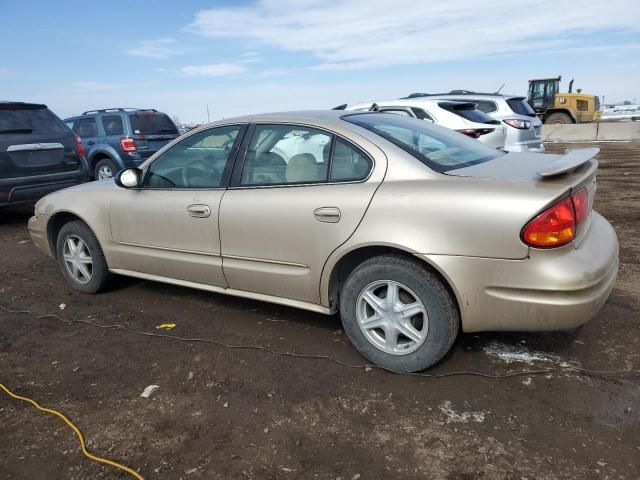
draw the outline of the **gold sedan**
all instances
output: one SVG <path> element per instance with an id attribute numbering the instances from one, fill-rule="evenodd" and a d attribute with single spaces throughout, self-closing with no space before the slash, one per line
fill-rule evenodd
<path id="1" fill-rule="evenodd" d="M 94 182 L 50 194 L 38 202 L 28 225 L 35 245 L 59 262 L 63 275 L 75 290 L 96 293 L 118 274 L 277 303 L 328 314 L 340 313 L 345 330 L 354 345 L 368 360 L 395 371 L 420 371 L 439 361 L 451 347 L 459 331 L 571 329 L 591 319 L 604 303 L 614 284 L 618 267 L 618 240 L 609 223 L 592 209 L 596 189 L 597 149 L 575 150 L 562 155 L 502 152 L 456 133 L 420 120 L 390 114 L 319 111 L 260 115 L 224 120 L 195 129 L 166 146 L 137 169 L 124 170 L 113 180 Z"/>

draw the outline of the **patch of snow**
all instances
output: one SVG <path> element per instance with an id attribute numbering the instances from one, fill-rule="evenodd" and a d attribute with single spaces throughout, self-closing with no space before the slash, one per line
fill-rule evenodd
<path id="1" fill-rule="evenodd" d="M 502 344 L 498 342 L 492 342 L 482 349 L 487 355 L 498 358 L 508 364 L 515 362 L 525 363 L 531 365 L 536 362 L 545 363 L 552 363 L 564 368 L 572 366 L 570 364 L 558 356 L 530 350 L 525 347 Z"/>
<path id="2" fill-rule="evenodd" d="M 487 412 L 483 411 L 475 412 L 463 412 L 459 413 L 454 410 L 452 406 L 451 401 L 446 400 L 438 407 L 447 417 L 446 423 L 468 423 L 471 421 L 478 423 L 482 423 L 485 419 L 485 416 Z"/>

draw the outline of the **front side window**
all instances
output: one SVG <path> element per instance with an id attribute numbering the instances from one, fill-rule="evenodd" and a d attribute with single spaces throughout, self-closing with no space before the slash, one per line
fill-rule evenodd
<path id="1" fill-rule="evenodd" d="M 122 118 L 120 115 L 104 115 L 101 119 L 105 135 L 124 135 L 124 130 Z"/>
<path id="2" fill-rule="evenodd" d="M 228 170 L 231 153 L 243 126 L 235 125 L 209 129 L 189 136 L 169 149 L 152 162 L 148 168 L 143 183 L 143 187 L 154 188 L 218 188 L 223 186 L 224 175 Z"/>
<path id="3" fill-rule="evenodd" d="M 505 154 L 463 135 L 424 121 L 397 116 L 377 113 L 348 114 L 341 118 L 346 121 L 358 125 L 376 134 L 401 148 L 432 169 L 438 172 L 444 172 L 485 162 Z"/>
<path id="4" fill-rule="evenodd" d="M 98 135 L 97 127 L 96 123 L 95 118 L 82 118 L 77 120 L 74 124 L 73 129 L 74 133 L 75 133 L 81 137 L 93 137 Z"/>
<path id="5" fill-rule="evenodd" d="M 318 183 L 327 181 L 329 160 L 332 136 L 327 133 L 317 129 L 302 126 L 286 125 L 257 125 L 246 154 L 240 183 L 244 186 Z"/>

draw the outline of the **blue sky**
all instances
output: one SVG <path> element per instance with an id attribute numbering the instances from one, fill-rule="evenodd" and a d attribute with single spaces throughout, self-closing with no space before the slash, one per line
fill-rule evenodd
<path id="1" fill-rule="evenodd" d="M 267 0 L 243 2 L 157 0 L 153 2 L 112 0 L 105 2 L 0 0 L 0 99 L 45 102 L 62 117 L 101 107 L 124 106 L 157 108 L 185 121 L 205 121 L 208 103 L 211 119 L 269 111 L 331 107 L 337 104 L 398 97 L 416 91 L 446 91 L 456 88 L 493 91 L 505 82 L 504 92 L 525 94 L 528 78 L 563 75 L 564 85 L 573 77 L 577 88 L 605 97 L 605 102 L 640 99 L 640 3 L 636 0 L 580 1 L 538 0 L 534 3 L 497 0 L 452 0 L 445 2 L 405 0 Z"/>

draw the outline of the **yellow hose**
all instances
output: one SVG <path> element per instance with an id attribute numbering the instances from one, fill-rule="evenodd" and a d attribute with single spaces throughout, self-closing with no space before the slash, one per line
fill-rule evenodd
<path id="1" fill-rule="evenodd" d="M 139 480 L 145 480 L 142 476 L 133 470 L 116 462 L 93 455 L 86 449 L 85 440 L 80 430 L 63 414 L 57 411 L 43 407 L 33 400 L 29 398 L 20 396 L 13 393 L 4 385 L 0 383 L 0 388 L 12 398 L 29 403 L 39 410 L 56 416 L 69 426 L 75 433 L 79 440 L 82 452 L 86 457 L 93 461 L 112 466 L 128 473 Z"/>

